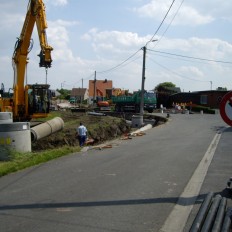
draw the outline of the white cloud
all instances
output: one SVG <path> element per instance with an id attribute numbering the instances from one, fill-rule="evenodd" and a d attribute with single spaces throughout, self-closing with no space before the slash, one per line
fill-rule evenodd
<path id="1" fill-rule="evenodd" d="M 63 6 L 68 4 L 68 0 L 53 0 L 49 2 L 51 3 L 51 4 L 55 6 Z M 50 1 L 45 1 L 45 3 L 48 2 Z"/>
<path id="2" fill-rule="evenodd" d="M 191 78 L 197 80 L 202 80 L 203 77 L 204 79 L 204 74 L 198 67 L 190 65 L 191 66 L 183 66 L 178 69 L 177 72 L 181 74 L 186 76 L 187 77 L 193 77 Z"/>
<path id="3" fill-rule="evenodd" d="M 183 4 L 178 13 L 174 21 L 173 20 L 173 24 L 180 25 L 192 25 L 190 26 L 205 24 L 209 23 L 213 21 L 213 17 L 208 14 L 203 14 L 195 8 L 193 6 L 187 5 L 186 4 L 188 3 L 184 4 Z M 134 11 L 138 13 L 140 17 L 147 17 L 157 19 L 155 20 L 160 21 L 163 19 L 167 12 L 172 2 L 173 1 L 167 0 L 152 0 L 151 2 L 139 8 L 134 9 Z M 166 20 L 166 22 L 170 22 L 170 19 L 172 19 L 177 11 L 179 6 L 180 6 L 180 2 L 174 4 L 168 15 L 169 20 Z"/>
<path id="4" fill-rule="evenodd" d="M 57 20 L 52 22 L 53 25 L 56 24 L 60 26 L 68 27 L 71 26 L 79 25 L 80 23 L 77 21 L 66 21 L 61 19 L 57 19 Z"/>
<path id="5" fill-rule="evenodd" d="M 206 38 L 192 37 L 185 39 L 170 39 L 166 37 L 163 37 L 162 40 L 158 41 L 159 45 L 157 50 L 174 50 L 178 49 L 179 53 L 183 54 L 188 56 L 188 55 L 201 58 L 216 60 L 225 60 L 229 61 L 231 56 L 232 56 L 232 44 L 226 41 L 214 38 Z"/>
<path id="6" fill-rule="evenodd" d="M 69 21 L 60 20 L 56 20 L 58 21 L 49 22 L 49 27 L 47 31 L 48 36 L 49 44 L 51 44 L 54 49 L 53 53 L 52 51 L 53 57 L 53 58 L 57 60 L 70 61 L 74 59 L 72 50 L 70 49 L 69 44 L 70 40 L 69 36 L 69 32 L 67 27 L 72 26 L 77 24 L 79 23 L 75 21 L 67 22 Z"/>
<path id="7" fill-rule="evenodd" d="M 125 1 L 126 11 L 121 10 L 127 17 L 115 21 L 116 6 L 112 12 L 108 12 L 107 21 L 104 14 L 94 4 L 98 4 L 94 0 L 92 10 L 84 0 L 80 5 L 75 1 L 52 1 L 44 0 L 47 12 L 48 26 L 47 32 L 48 42 L 54 49 L 52 53 L 53 63 L 48 75 L 49 84 L 54 88 L 60 87 L 60 83 L 64 81 L 67 88 L 72 88 L 77 81 L 81 85 L 81 78 L 86 79 L 83 86 L 88 87 L 87 78 L 97 70 L 97 79 L 112 79 L 114 87 L 136 90 L 141 87 L 143 53 L 141 49 L 129 62 L 110 72 L 100 73 L 100 71 L 109 70 L 123 62 L 147 43 L 151 38 L 154 32 L 168 10 L 172 0 L 161 0 Z M 184 90 L 200 90 L 209 88 L 209 80 L 212 80 L 215 87 L 222 86 L 231 87 L 231 65 L 227 64 L 207 62 L 167 55 L 161 55 L 148 50 L 152 49 L 165 52 L 209 59 L 230 61 L 232 56 L 232 50 L 230 26 L 232 1 L 210 0 L 190 0 L 184 2 L 177 15 L 170 28 L 167 34 L 155 43 L 149 43 L 147 53 L 146 76 L 146 88 L 152 88 L 161 82 L 171 81 Z M 14 0 L 0 0 L 0 8 L 2 19 L 0 23 L 2 34 L 0 38 L 1 50 L 0 62 L 1 64 L 0 73 L 5 85 L 11 87 L 8 83 L 12 75 L 11 58 L 16 37 L 20 35 L 28 2 L 20 3 Z M 28 74 L 31 84 L 45 77 L 44 69 L 38 69 L 38 55 L 40 48 L 36 27 L 33 33 L 34 47 L 29 56 Z M 169 23 L 183 0 L 176 0 L 165 23 Z M 127 11 L 132 4 L 145 4 L 133 9 L 140 17 Z M 150 58 L 174 72 L 172 73 L 153 63 Z M 86 17 L 85 11 L 91 11 Z M 58 6 L 53 13 L 54 5 Z M 98 17 L 93 19 L 95 12 Z M 198 79 L 199 83 L 191 79 Z M 180 76 L 174 74 L 176 71 Z M 61 6 L 65 7 L 66 12 Z"/>
<path id="8" fill-rule="evenodd" d="M 129 32 L 113 31 L 98 31 L 97 27 L 92 29 L 88 31 L 90 32 L 84 34 L 82 37 L 83 40 L 89 41 L 91 40 L 94 48 L 96 52 L 102 52 L 107 51 L 111 53 L 120 51 L 124 53 L 125 52 L 125 48 L 128 49 L 136 47 L 141 47 L 149 40 L 151 36 L 141 37 L 136 33 Z"/>
<path id="9" fill-rule="evenodd" d="M 221 0 L 203 0 L 205 1 L 199 0 L 194 0 L 196 1 L 191 1 L 189 4 L 196 9 L 199 9 L 197 10 L 203 13 L 201 14 L 209 14 L 213 17 L 215 18 L 230 19 L 231 21 L 232 17 L 231 12 L 232 6 L 232 2 L 230 1 L 223 1 L 223 4 Z"/>
<path id="10" fill-rule="evenodd" d="M 1 30 L 5 29 L 9 30 L 10 28 L 14 27 L 20 23 L 18 22 L 22 22 L 21 25 L 23 24 L 24 18 L 21 14 L 12 14 L 4 13 L 1 15 L 2 19 L 0 22 L 0 26 Z"/>
<path id="11" fill-rule="evenodd" d="M 199 12 L 195 9 L 189 6 L 183 6 L 179 11 L 174 21 L 173 20 L 173 25 L 201 25 L 211 23 L 214 19 L 212 16 L 208 15 L 204 15 Z"/>

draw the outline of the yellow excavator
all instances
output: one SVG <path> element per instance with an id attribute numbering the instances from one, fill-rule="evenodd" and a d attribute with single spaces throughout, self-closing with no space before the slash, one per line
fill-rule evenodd
<path id="1" fill-rule="evenodd" d="M 33 118 L 40 118 L 47 117 L 49 112 L 49 107 L 51 95 L 48 84 L 29 84 L 25 83 L 25 77 L 28 60 L 28 55 L 31 50 L 33 45 L 33 41 L 31 38 L 34 26 L 36 23 L 40 44 L 41 50 L 39 56 L 40 58 L 39 67 L 44 67 L 47 74 L 47 69 L 51 67 L 52 60 L 51 55 L 52 47 L 48 45 L 47 40 L 46 33 L 47 23 L 46 19 L 45 6 L 42 0 L 29 0 L 26 16 L 20 36 L 17 40 L 15 45 L 12 59 L 14 74 L 13 89 L 12 87 L 13 93 L 4 93 L 3 85 L 1 89 L 0 95 L 0 112 L 13 112 L 13 121 L 29 121 Z"/>

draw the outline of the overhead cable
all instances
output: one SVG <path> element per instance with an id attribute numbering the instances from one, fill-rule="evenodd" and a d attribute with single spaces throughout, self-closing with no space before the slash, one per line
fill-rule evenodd
<path id="1" fill-rule="evenodd" d="M 185 0 L 182 0 L 181 4 L 180 5 L 177 10 L 172 19 L 163 33 L 159 38 L 160 39 L 156 42 L 158 43 L 155 43 L 154 47 L 157 46 L 157 45 L 161 40 L 168 30 L 174 20 L 180 9 L 184 1 Z"/>
<path id="2" fill-rule="evenodd" d="M 203 82 L 210 82 L 208 81 L 199 80 L 195 79 L 189 78 L 170 69 L 163 65 L 162 65 L 159 63 L 150 58 L 152 61 L 153 62 L 164 69 L 176 75 L 176 76 L 180 76 L 182 78 L 187 79 L 192 81 Z"/>
<path id="3" fill-rule="evenodd" d="M 133 54 L 125 60 L 117 65 L 109 69 L 98 72 L 98 74 L 104 74 L 114 70 L 122 66 L 123 65 L 127 65 L 137 59 L 137 58 L 130 62 L 126 64 L 125 63 L 133 57 L 140 51 L 143 49 L 141 48 L 138 50 Z M 164 22 L 172 7 L 175 1 L 176 0 L 173 0 L 171 4 L 162 21 L 152 37 L 151 38 L 146 44 L 146 45 L 153 40 L 153 39 L 160 29 Z M 91 75 L 88 79 L 93 76 Z M 80 81 L 76 82 L 77 83 Z M 86 77 L 85 79 L 87 79 Z"/>
<path id="4" fill-rule="evenodd" d="M 124 61 L 117 65 L 107 70 L 102 71 L 98 72 L 98 74 L 102 74 L 108 72 L 109 72 L 116 69 L 120 67 L 130 59 L 136 55 L 141 49 L 140 49 L 137 51 L 132 55 Z M 175 1 L 176 0 L 173 0 L 170 6 L 163 19 L 159 26 L 152 37 L 151 38 L 147 43 L 151 42 L 160 29 L 165 20 L 173 5 Z"/>
<path id="5" fill-rule="evenodd" d="M 151 38 L 147 43 L 147 44 L 153 40 L 156 34 L 157 34 L 165 20 L 171 9 L 175 1 L 176 0 L 173 0 L 169 8 L 162 21 L 157 29 L 154 34 Z"/>
<path id="6" fill-rule="evenodd" d="M 112 71 L 113 70 L 118 68 L 124 64 L 130 59 L 136 55 L 141 49 L 139 49 L 139 50 L 135 52 L 135 53 L 125 60 L 119 64 L 107 70 L 101 71 L 97 73 L 100 74 L 101 74 Z"/>
<path id="7" fill-rule="evenodd" d="M 183 55 L 171 53 L 154 50 L 150 49 L 149 50 L 153 52 L 158 53 L 169 55 L 174 56 L 185 58 L 193 59 L 198 60 L 211 62 L 220 63 L 228 64 L 232 64 L 232 62 L 228 61 L 215 60 L 211 59 L 203 58 L 196 57 Z"/>

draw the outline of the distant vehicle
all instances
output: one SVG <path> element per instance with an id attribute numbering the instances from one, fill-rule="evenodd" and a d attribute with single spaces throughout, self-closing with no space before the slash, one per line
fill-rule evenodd
<path id="1" fill-rule="evenodd" d="M 74 97 L 70 97 L 69 102 L 72 104 L 76 104 L 77 103 L 77 99 Z"/>
<path id="2" fill-rule="evenodd" d="M 109 102 L 107 101 L 98 101 L 97 104 L 98 107 L 109 107 Z"/>
<path id="3" fill-rule="evenodd" d="M 112 103 L 115 104 L 115 111 L 120 112 L 126 112 L 131 111 L 137 113 L 141 112 L 140 111 L 141 95 L 141 90 L 133 94 L 134 95 L 128 96 L 124 95 L 120 96 L 112 96 Z M 156 94 L 152 91 L 145 91 L 144 94 L 144 110 L 149 111 L 147 112 L 152 113 L 155 108 L 156 110 L 157 103 L 157 99 Z"/>

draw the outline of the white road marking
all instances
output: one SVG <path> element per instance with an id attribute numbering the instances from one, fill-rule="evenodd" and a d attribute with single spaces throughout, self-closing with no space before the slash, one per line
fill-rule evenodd
<path id="1" fill-rule="evenodd" d="M 203 182 L 207 173 L 210 164 L 212 160 L 221 136 L 221 131 L 214 136 L 214 137 L 204 156 L 195 171 L 187 185 L 179 198 L 178 202 L 177 203 L 174 207 L 172 211 L 169 215 L 164 224 L 160 230 L 160 232 L 179 232 L 183 231 L 189 216 L 197 197 L 199 193 Z"/>

